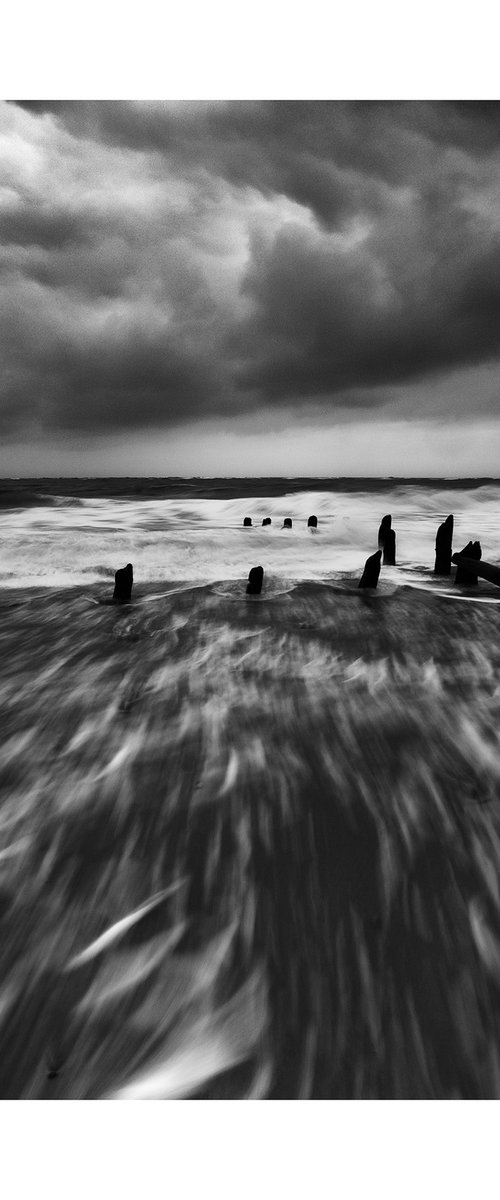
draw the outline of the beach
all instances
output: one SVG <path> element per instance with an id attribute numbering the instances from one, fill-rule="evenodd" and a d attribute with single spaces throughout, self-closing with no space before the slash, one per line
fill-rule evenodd
<path id="1" fill-rule="evenodd" d="M 385 481 L 382 501 L 368 489 L 318 490 L 319 532 L 315 538 L 304 522 L 315 490 L 278 485 L 221 498 L 240 510 L 191 506 L 218 503 L 216 496 L 183 495 L 189 507 L 147 510 L 136 494 L 133 521 L 125 496 L 97 496 L 100 507 L 80 510 L 67 497 L 86 503 L 74 483 L 63 504 L 5 506 L 5 578 L 0 592 L 1 632 L 0 860 L 2 1099 L 499 1099 L 500 862 L 500 591 L 481 581 L 474 593 L 432 576 L 433 534 L 446 513 L 426 491 L 392 492 L 404 563 L 383 571 L 377 591 L 357 588 L 366 553 L 376 549 L 376 531 L 392 486 Z M 499 490 L 480 482 L 478 490 L 456 491 L 463 542 L 477 533 L 464 514 L 471 513 L 493 541 Z M 263 560 L 262 497 L 275 503 L 262 595 L 246 596 L 247 569 Z M 132 603 L 111 606 L 113 572 L 130 560 L 135 563 Z M 278 525 L 277 512 L 294 512 L 291 536 Z M 428 557 L 412 539 L 424 524 Z M 157 565 L 157 543 L 164 546 L 164 572 Z M 104 551 L 96 560 L 93 540 L 100 536 Z M 255 527 L 240 528 L 249 511 Z M 131 554 L 123 557 L 126 526 Z M 72 559 L 76 582 L 68 587 Z"/>

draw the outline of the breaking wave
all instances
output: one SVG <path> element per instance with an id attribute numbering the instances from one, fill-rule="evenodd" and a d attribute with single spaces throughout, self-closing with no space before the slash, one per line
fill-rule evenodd
<path id="1" fill-rule="evenodd" d="M 357 582 L 367 556 L 376 548 L 378 528 L 383 514 L 391 511 L 397 538 L 397 568 L 383 568 L 379 586 L 397 587 L 408 582 L 431 583 L 437 525 L 452 511 L 455 515 L 455 546 L 480 539 L 486 561 L 498 560 L 498 530 L 500 526 L 500 489 L 494 484 L 472 489 L 431 489 L 400 487 L 372 492 L 310 492 L 227 499 L 134 499 L 57 497 L 28 508 L 3 510 L 0 586 L 81 586 L 98 579 L 131 561 L 137 583 L 227 583 L 232 585 L 248 577 L 250 566 L 262 564 L 266 579 L 293 581 Z M 318 518 L 317 530 L 308 529 L 307 521 L 312 513 Z M 249 516 L 253 526 L 244 529 L 242 520 Z M 292 521 L 292 529 L 282 528 L 285 517 Z M 271 525 L 262 526 L 263 519 L 270 518 Z"/>

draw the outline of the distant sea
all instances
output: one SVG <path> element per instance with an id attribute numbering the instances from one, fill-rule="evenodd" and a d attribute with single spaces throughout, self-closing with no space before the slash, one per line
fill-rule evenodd
<path id="1" fill-rule="evenodd" d="M 500 589 L 483 581 L 467 589 L 433 574 L 437 526 L 453 513 L 455 551 L 478 539 L 486 561 L 500 560 L 500 480 L 316 479 L 112 479 L 3 480 L 0 484 L 0 955 L 0 1099 L 500 1099 Z M 382 566 L 377 590 L 358 589 L 359 578 L 387 513 L 396 534 L 396 566 Z M 131 562 L 135 573 L 131 604 L 112 605 L 115 570 Z M 245 594 L 249 569 L 258 564 L 265 570 L 261 595 Z"/>

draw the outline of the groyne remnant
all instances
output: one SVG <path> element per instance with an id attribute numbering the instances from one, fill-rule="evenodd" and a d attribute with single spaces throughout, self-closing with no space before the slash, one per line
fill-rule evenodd
<path id="1" fill-rule="evenodd" d="M 382 551 L 380 549 L 366 559 L 363 574 L 357 587 L 364 588 L 376 588 L 378 581 L 382 556 Z"/>
<path id="2" fill-rule="evenodd" d="M 446 576 L 451 575 L 451 562 L 453 530 L 454 520 L 453 515 L 449 515 L 443 523 L 439 525 L 436 535 L 435 548 L 435 559 L 434 574 Z"/>

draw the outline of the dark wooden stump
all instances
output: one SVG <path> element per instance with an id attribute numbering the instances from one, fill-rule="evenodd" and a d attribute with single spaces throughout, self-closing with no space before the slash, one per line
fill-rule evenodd
<path id="1" fill-rule="evenodd" d="M 476 586 L 478 581 L 478 575 L 472 572 L 461 565 L 459 561 L 462 555 L 470 560 L 475 560 L 479 561 L 481 558 L 481 546 L 479 541 L 473 542 L 470 541 L 461 552 L 454 555 L 454 559 L 457 564 L 457 569 L 455 579 L 455 584 L 467 587 Z"/>
<path id="2" fill-rule="evenodd" d="M 395 565 L 396 561 L 396 538 L 394 530 L 391 528 L 392 516 L 389 514 L 383 517 L 378 534 L 378 545 L 383 553 L 383 562 L 387 565 Z"/>
<path id="3" fill-rule="evenodd" d="M 130 603 L 133 583 L 133 565 L 129 563 L 123 568 L 116 571 L 115 576 L 115 586 L 113 596 L 113 600 L 117 603 Z"/>
<path id="4" fill-rule="evenodd" d="M 453 515 L 449 515 L 443 523 L 438 527 L 435 544 L 435 559 L 434 574 L 446 576 L 451 575 L 451 561 L 453 530 L 454 520 Z"/>
<path id="5" fill-rule="evenodd" d="M 246 589 L 246 593 L 252 595 L 257 595 L 261 593 L 264 573 L 262 566 L 252 567 L 249 573 L 247 588 Z"/>
<path id="6" fill-rule="evenodd" d="M 366 560 L 363 574 L 357 587 L 364 588 L 376 588 L 377 586 L 380 570 L 382 551 L 378 550 Z"/>

